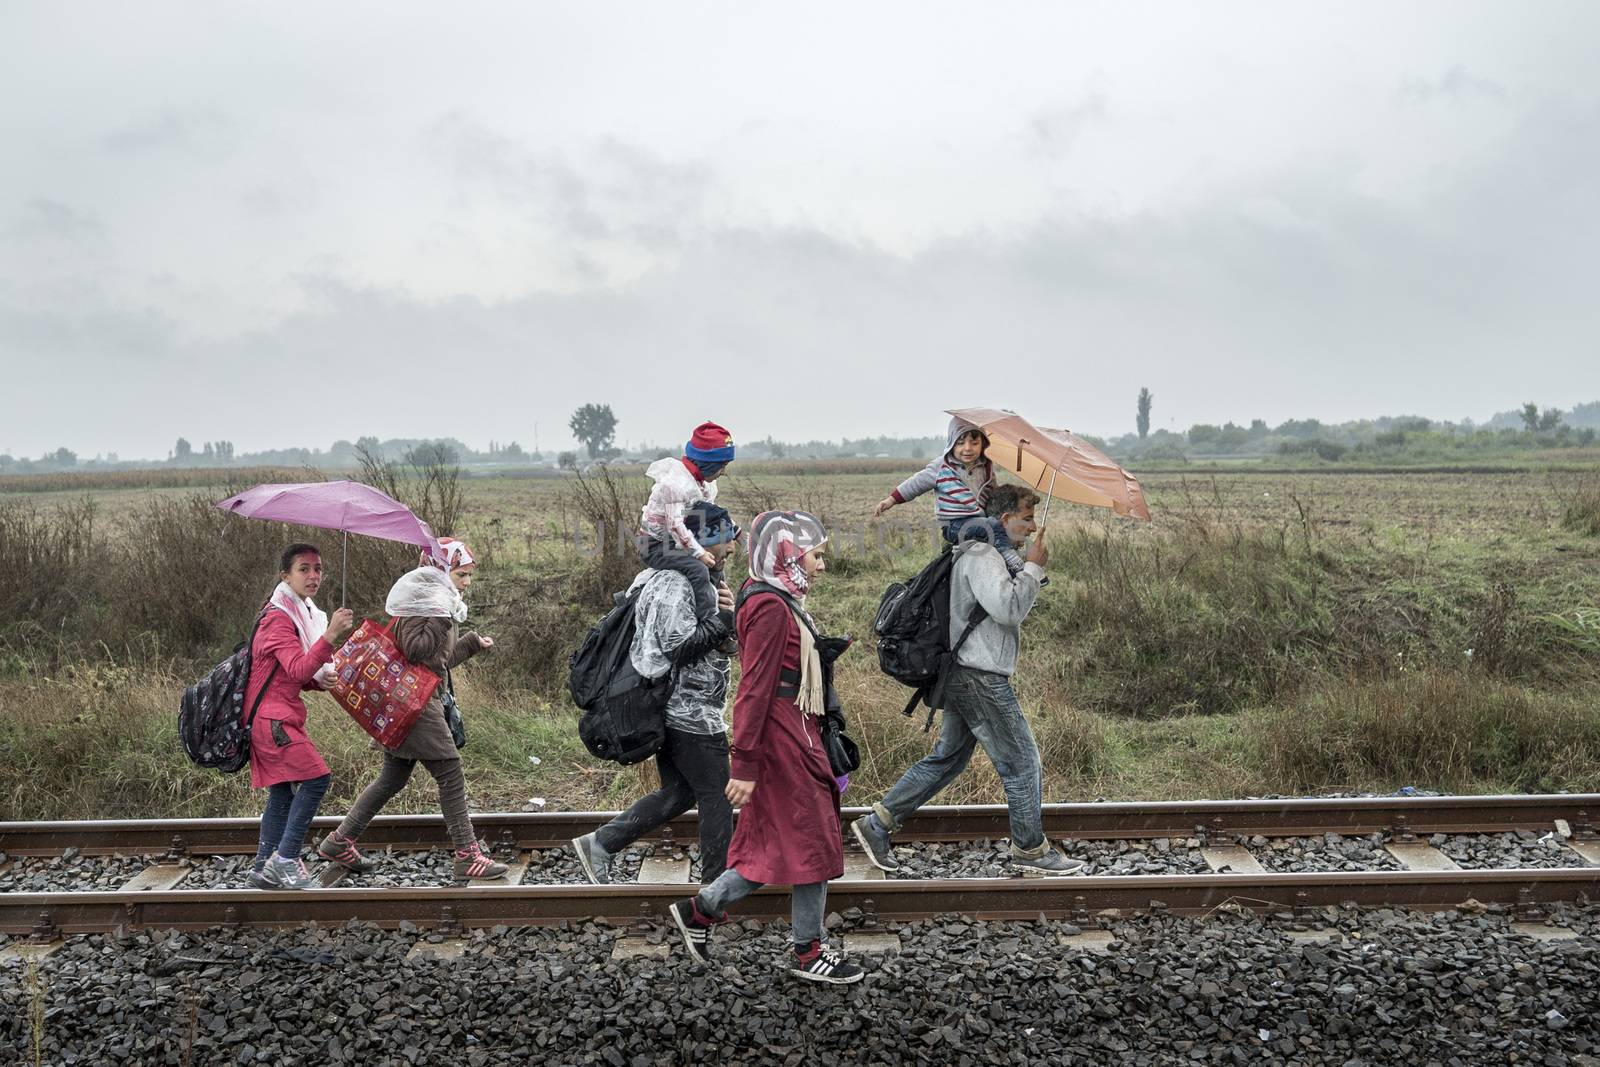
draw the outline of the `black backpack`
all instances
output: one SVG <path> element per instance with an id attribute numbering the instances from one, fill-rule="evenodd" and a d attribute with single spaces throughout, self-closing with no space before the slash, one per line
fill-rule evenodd
<path id="1" fill-rule="evenodd" d="M 196 765 L 229 773 L 236 773 L 248 763 L 251 728 L 255 714 L 279 665 L 275 660 L 247 716 L 244 706 L 252 665 L 253 640 L 268 609 L 263 609 L 245 642 L 235 648 L 233 654 L 213 668 L 205 678 L 186 689 L 180 701 L 178 731 L 186 754 Z"/>
<path id="2" fill-rule="evenodd" d="M 892 583 L 882 595 L 874 626 L 878 641 L 879 666 L 884 673 L 915 690 L 901 713 L 910 716 L 920 700 L 930 709 L 924 731 L 930 729 L 934 712 L 942 706 L 944 681 L 959 649 L 988 613 L 981 605 L 975 606 L 961 635 L 952 646 L 949 640 L 951 578 L 956 554 L 953 547 L 948 546 L 908 583 Z"/>
<path id="3" fill-rule="evenodd" d="M 735 617 L 748 599 L 757 594 L 772 594 L 782 599 L 790 609 L 795 619 L 811 633 L 823 670 L 825 705 L 820 731 L 832 771 L 837 776 L 848 775 L 860 767 L 859 749 L 847 735 L 841 702 L 834 684 L 835 661 L 853 644 L 853 637 L 822 637 L 796 602 L 786 591 L 762 582 L 750 581 L 742 588 L 736 600 Z M 790 688 L 797 691 L 801 678 L 800 672 L 783 669 L 779 675 L 780 690 Z"/>
<path id="4" fill-rule="evenodd" d="M 636 764 L 658 753 L 665 740 L 665 708 L 673 689 L 674 671 L 658 679 L 643 678 L 633 667 L 630 652 L 636 628 L 635 607 L 643 586 L 629 597 L 618 594 L 618 604 L 593 627 L 570 658 L 568 685 L 572 700 L 583 712 L 578 725 L 580 738 L 592 756 L 624 765 Z"/>

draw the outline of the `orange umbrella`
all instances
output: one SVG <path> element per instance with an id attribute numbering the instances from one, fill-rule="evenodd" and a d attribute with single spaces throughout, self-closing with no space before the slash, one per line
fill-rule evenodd
<path id="1" fill-rule="evenodd" d="M 1015 413 L 986 408 L 950 409 L 947 413 L 971 423 L 987 434 L 990 444 L 986 455 L 994 464 L 1018 475 L 1025 483 L 1046 494 L 1046 519 L 1051 498 L 1112 510 L 1117 514 L 1149 521 L 1150 515 L 1138 480 L 1097 449 L 1069 431 L 1037 427 Z"/>

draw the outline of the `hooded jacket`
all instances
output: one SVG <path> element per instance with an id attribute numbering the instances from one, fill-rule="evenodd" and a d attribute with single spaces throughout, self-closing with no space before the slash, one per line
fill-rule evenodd
<path id="1" fill-rule="evenodd" d="M 971 468 L 958 463 L 953 455 L 954 444 L 965 432 L 978 430 L 976 426 L 960 418 L 952 418 L 948 427 L 946 452 L 928 463 L 926 467 L 903 482 L 890 494 L 897 504 L 903 504 L 929 491 L 936 491 L 935 517 L 941 525 L 984 514 L 994 483 L 993 465 L 984 454 Z"/>

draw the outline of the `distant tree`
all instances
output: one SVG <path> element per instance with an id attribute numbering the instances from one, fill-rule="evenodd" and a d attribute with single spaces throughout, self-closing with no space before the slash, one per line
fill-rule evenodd
<path id="1" fill-rule="evenodd" d="M 1563 412 L 1556 408 L 1545 408 L 1538 418 L 1537 429 L 1543 432 L 1550 432 L 1556 430 L 1561 423 Z"/>
<path id="2" fill-rule="evenodd" d="M 1260 419 L 1253 419 L 1249 427 L 1248 434 L 1251 439 L 1261 438 L 1267 436 L 1270 431 L 1264 420 Z"/>
<path id="3" fill-rule="evenodd" d="M 514 441 L 505 447 L 503 451 L 505 456 L 511 460 L 519 460 L 524 458 L 525 454 L 524 450 L 518 442 Z"/>
<path id="4" fill-rule="evenodd" d="M 1153 395 L 1147 387 L 1141 387 L 1137 400 L 1137 411 L 1136 422 L 1138 435 L 1141 440 L 1147 437 L 1149 432 Z"/>
<path id="5" fill-rule="evenodd" d="M 1524 404 L 1520 414 L 1527 432 L 1531 433 L 1536 431 L 1539 427 L 1540 415 L 1537 404 L 1530 402 Z"/>
<path id="6" fill-rule="evenodd" d="M 78 459 L 77 454 L 66 447 L 60 447 L 48 458 L 60 467 L 67 468 L 76 467 Z"/>
<path id="7" fill-rule="evenodd" d="M 577 467 L 577 454 L 572 451 L 564 451 L 559 453 L 557 460 L 559 468 L 566 470 L 575 470 Z"/>
<path id="8" fill-rule="evenodd" d="M 190 460 L 193 454 L 192 444 L 185 438 L 180 437 L 175 444 L 173 458 L 179 462 L 184 462 Z"/>
<path id="9" fill-rule="evenodd" d="M 370 435 L 358 437 L 355 443 L 354 448 L 356 453 L 363 453 L 376 457 L 382 452 L 381 443 L 377 437 Z"/>
<path id="10" fill-rule="evenodd" d="M 8 453 L 6 454 L 0 454 L 0 469 L 8 469 L 16 465 L 16 458 Z"/>
<path id="11" fill-rule="evenodd" d="M 609 405 L 590 404 L 584 405 L 575 411 L 568 424 L 574 438 L 584 444 L 591 459 L 611 449 L 615 435 L 617 420 Z"/>
<path id="12" fill-rule="evenodd" d="M 1188 431 L 1189 444 L 1199 446 L 1215 442 L 1221 433 L 1221 429 L 1213 424 L 1195 424 Z"/>

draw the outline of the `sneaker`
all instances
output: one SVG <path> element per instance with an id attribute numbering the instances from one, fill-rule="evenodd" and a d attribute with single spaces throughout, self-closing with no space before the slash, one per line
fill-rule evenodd
<path id="1" fill-rule="evenodd" d="M 310 888 L 313 882 L 301 859 L 286 859 L 274 853 L 267 861 L 261 874 L 262 880 L 271 883 L 270 888 L 285 890 L 301 890 Z"/>
<path id="2" fill-rule="evenodd" d="M 1085 861 L 1069 858 L 1057 850 L 1051 849 L 1038 857 L 1026 858 L 1013 855 L 1009 861 L 1023 876 L 1067 876 L 1081 874 L 1087 866 Z"/>
<path id="3" fill-rule="evenodd" d="M 875 814 L 870 813 L 851 822 L 852 832 L 873 865 L 885 872 L 893 873 L 899 870 L 898 862 L 893 856 L 890 841 L 890 834 L 880 823 Z"/>
<path id="4" fill-rule="evenodd" d="M 316 853 L 325 860 L 338 865 L 351 872 L 362 873 L 372 870 L 377 866 L 375 861 L 364 856 L 357 850 L 354 840 L 339 835 L 337 831 L 332 831 L 317 845 Z"/>
<path id="5" fill-rule="evenodd" d="M 454 855 L 454 876 L 457 880 L 468 879 L 493 879 L 503 877 L 509 869 L 507 864 L 493 860 L 483 852 L 481 846 L 475 845 L 469 849 L 456 851 Z"/>
<path id="6" fill-rule="evenodd" d="M 248 877 L 248 883 L 254 888 L 262 890 L 277 890 L 282 888 L 281 882 L 274 874 L 270 874 L 265 868 L 261 869 L 252 869 Z"/>
<path id="7" fill-rule="evenodd" d="M 688 953 L 697 963 L 706 964 L 711 962 L 709 943 L 714 921 L 701 913 L 695 897 L 691 897 L 671 904 L 668 909 L 671 916 L 679 930 Z"/>
<path id="8" fill-rule="evenodd" d="M 849 984 L 861 981 L 865 973 L 861 967 L 845 958 L 841 952 L 822 946 L 819 941 L 812 941 L 805 951 L 797 949 L 789 973 L 808 981 L 832 984 Z"/>
<path id="9" fill-rule="evenodd" d="M 592 884 L 611 884 L 609 869 L 610 856 L 599 847 L 594 833 L 572 839 L 572 844 L 586 876 Z"/>

